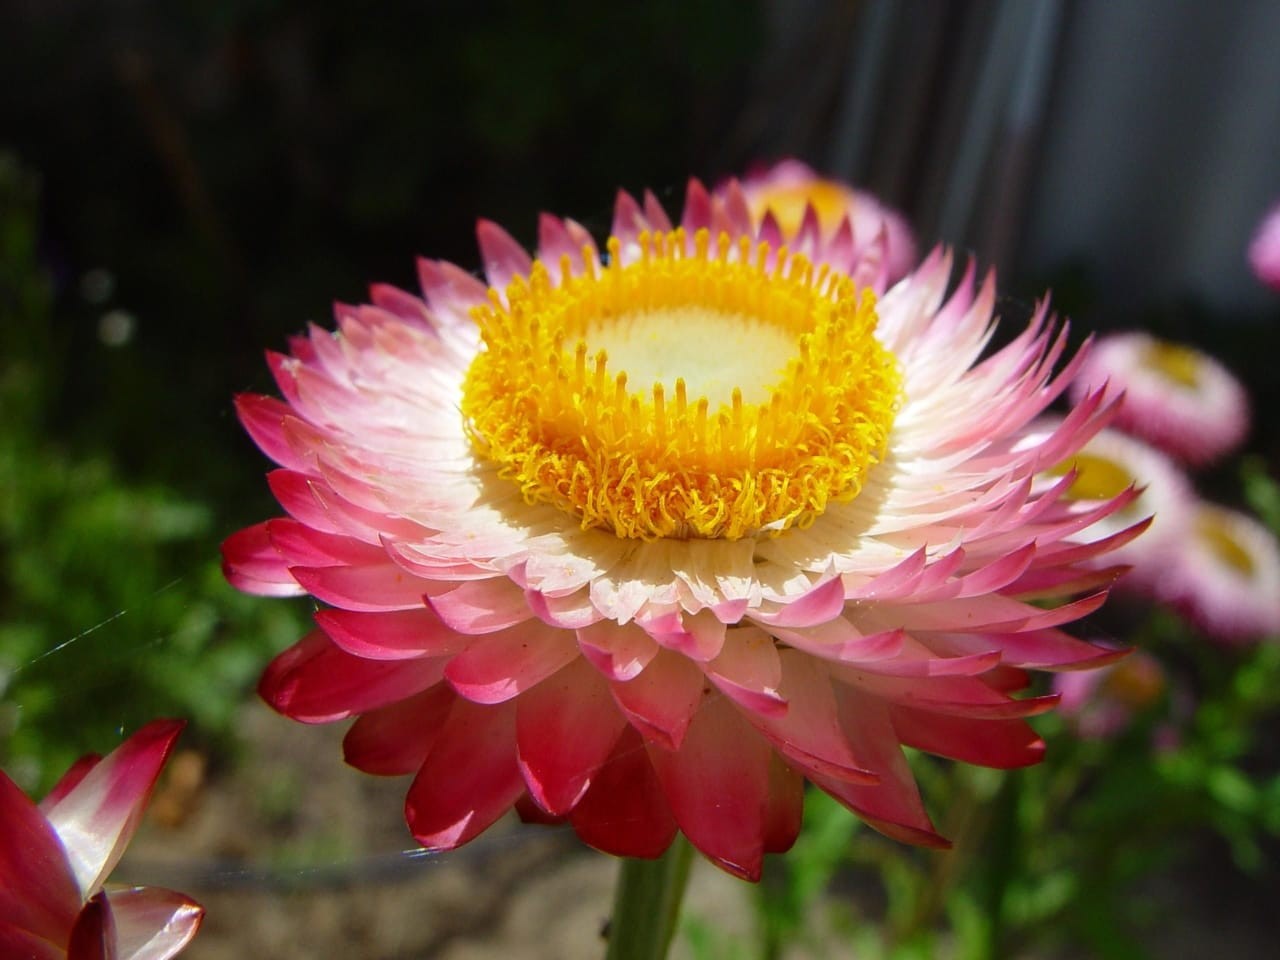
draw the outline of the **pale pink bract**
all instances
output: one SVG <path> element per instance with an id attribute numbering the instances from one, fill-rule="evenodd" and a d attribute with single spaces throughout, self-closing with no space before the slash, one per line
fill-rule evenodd
<path id="1" fill-rule="evenodd" d="M 197 932 L 204 911 L 184 894 L 152 887 L 103 887 L 131 839 L 166 758 L 183 725 L 179 721 L 161 720 L 144 726 L 104 759 L 88 756 L 72 767 L 38 807 L 0 771 L 0 946 L 0 956 L 36 960 L 164 960 L 179 953 Z"/>
<path id="2" fill-rule="evenodd" d="M 1052 707 L 1054 697 L 1014 698 L 1028 669 L 1081 668 L 1109 661 L 1117 653 L 1071 638 L 1059 627 L 1098 608 L 1116 571 L 1098 568 L 1098 557 L 1137 535 L 1134 526 L 1087 545 L 1070 538 L 1130 502 L 1133 492 L 1086 507 L 1063 498 L 1071 477 L 1041 490 L 1036 475 L 1074 453 L 1104 425 L 1113 407 L 1099 392 L 1085 397 L 1055 430 L 1028 440 L 1027 429 L 1075 376 L 1079 357 L 1055 371 L 1068 348 L 1044 303 L 1009 345 L 983 356 L 994 330 L 995 278 L 976 282 L 972 266 L 950 294 L 951 257 L 939 250 L 889 290 L 883 260 L 863 258 L 847 232 L 805 238 L 809 256 L 878 293 L 878 338 L 901 373 L 902 392 L 885 448 L 851 498 L 835 499 L 810 522 L 733 539 L 629 539 L 584 523 L 552 503 L 528 502 L 472 444 L 459 409 L 463 381 L 482 343 L 473 307 L 506 301 L 532 271 L 530 255 L 496 225 L 481 221 L 478 232 L 487 284 L 448 262 L 421 261 L 422 297 L 374 285 L 369 305 L 336 307 L 337 332 L 314 328 L 268 360 L 284 399 L 245 394 L 236 401 L 241 420 L 258 445 L 281 466 L 268 479 L 287 515 L 236 533 L 224 544 L 225 571 L 236 587 L 265 595 L 311 595 L 322 603 L 314 631 L 271 663 L 259 687 L 266 701 L 293 719 L 317 723 L 356 718 L 344 741 L 347 761 L 372 774 L 415 774 L 406 802 L 408 826 L 425 847 L 448 850 L 473 838 L 514 807 L 531 820 L 567 820 L 586 842 L 616 855 L 656 857 L 680 829 L 712 862 L 742 877 L 758 878 L 764 853 L 786 849 L 797 835 L 807 778 L 889 836 L 943 846 L 918 792 L 901 745 L 998 768 L 1034 763 L 1044 744 L 1024 718 Z M 613 226 L 616 258 L 607 265 L 583 227 L 545 214 L 540 223 L 538 254 L 552 285 L 636 263 L 648 233 L 672 228 L 654 197 L 619 194 Z M 688 233 L 668 235 L 691 256 L 697 230 L 737 240 L 760 232 L 736 183 L 713 196 L 694 180 L 681 219 Z"/>

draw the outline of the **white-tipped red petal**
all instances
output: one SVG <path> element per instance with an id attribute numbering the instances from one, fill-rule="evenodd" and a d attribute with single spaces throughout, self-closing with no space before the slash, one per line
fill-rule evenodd
<path id="1" fill-rule="evenodd" d="M 184 895 L 151 888 L 103 891 L 102 884 L 120 858 L 137 825 L 166 758 L 183 726 L 179 720 L 157 720 L 143 727 L 106 757 L 88 756 L 72 766 L 38 808 L 0 771 L 0 952 L 1 957 L 28 960 L 166 960 L 181 950 L 195 933 L 203 909 Z"/>
<path id="2" fill-rule="evenodd" d="M 48 811 L 48 820 L 63 842 L 82 895 L 87 899 L 114 868 L 137 827 L 152 790 L 168 755 L 184 724 L 173 720 L 157 720 L 143 727 L 96 765 Z"/>

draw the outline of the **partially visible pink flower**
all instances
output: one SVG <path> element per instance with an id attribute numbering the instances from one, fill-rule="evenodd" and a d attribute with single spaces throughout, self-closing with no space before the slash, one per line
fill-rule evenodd
<path id="1" fill-rule="evenodd" d="M 1000 768 L 1036 763 L 1044 743 L 1024 718 L 1050 708 L 1054 698 L 1017 698 L 1030 669 L 1081 669 L 1116 657 L 1060 629 L 1101 605 L 1111 578 L 1093 563 L 1136 530 L 1087 544 L 1071 538 L 1133 498 L 1132 490 L 1086 507 L 1065 498 L 1067 481 L 1036 489 L 1037 474 L 1079 450 L 1111 414 L 1100 393 L 1088 397 L 1053 430 L 1028 441 L 1023 432 L 1065 389 L 1077 367 L 1045 303 L 1005 347 L 987 352 L 996 325 L 994 276 L 978 282 L 971 267 L 953 289 L 951 257 L 939 250 L 888 290 L 883 266 L 861 258 L 847 231 L 794 244 L 777 223 L 757 224 L 736 184 L 713 196 L 694 180 L 676 230 L 654 198 L 619 195 L 606 257 L 579 224 L 544 215 L 536 261 L 496 224 L 477 226 L 487 284 L 451 263 L 421 262 L 423 297 L 375 285 L 370 305 L 337 307 L 338 332 L 314 329 L 268 360 L 284 399 L 244 395 L 236 402 L 244 427 L 280 467 L 268 480 L 287 515 L 243 530 L 224 543 L 225 573 L 241 589 L 267 595 L 311 595 L 323 602 L 313 631 L 268 666 L 258 689 L 275 709 L 305 723 L 356 718 L 344 741 L 347 761 L 368 773 L 415 774 L 404 808 L 413 835 L 426 847 L 449 850 L 473 839 L 513 807 L 530 820 L 566 819 L 586 842 L 616 855 L 656 857 L 680 830 L 711 861 L 740 877 L 759 879 L 764 853 L 787 849 L 798 833 L 806 778 L 891 837 L 942 846 L 901 747 Z"/>
<path id="2" fill-rule="evenodd" d="M 1280 202 L 1266 216 L 1260 224 L 1250 243 L 1248 254 L 1250 263 L 1258 279 L 1273 289 L 1280 292 Z"/>
<path id="3" fill-rule="evenodd" d="M 1186 535 L 1196 497 L 1184 471 L 1165 454 L 1140 440 L 1108 427 L 1093 437 L 1080 451 L 1058 464 L 1040 480 L 1045 485 L 1070 472 L 1075 476 L 1066 496 L 1079 502 L 1081 510 L 1116 497 L 1129 488 L 1138 488 L 1140 495 L 1120 509 L 1096 522 L 1079 536 L 1089 541 L 1115 536 L 1148 517 L 1151 525 L 1142 536 L 1130 540 L 1104 556 L 1106 564 L 1122 564 L 1132 567 L 1118 584 L 1150 595 L 1167 573 L 1168 557 Z M 1046 433 L 1058 429 L 1061 419 L 1052 417 L 1036 422 L 1034 430 Z"/>
<path id="4" fill-rule="evenodd" d="M 118 862 L 134 832 L 168 754 L 184 724 L 164 719 L 146 725 L 105 758 L 86 757 L 73 766 L 38 807 L 0 771 L 0 957 L 38 960 L 165 960 L 181 951 L 196 933 L 204 913 L 201 907 L 184 895 L 152 887 L 104 887 L 105 881 Z"/>
<path id="5" fill-rule="evenodd" d="M 880 245 L 883 249 L 874 254 L 883 258 L 888 282 L 893 283 L 908 273 L 916 264 L 917 250 L 914 234 L 904 216 L 867 192 L 855 189 L 841 181 L 822 177 L 806 164 L 796 159 L 784 159 L 771 167 L 749 174 L 740 183 L 754 221 L 759 224 L 774 220 L 778 234 L 791 238 L 801 252 L 818 237 L 831 238 L 846 230 L 852 244 L 869 254 Z"/>
<path id="6" fill-rule="evenodd" d="M 1053 676 L 1053 690 L 1060 695 L 1059 712 L 1081 737 L 1093 739 L 1110 738 L 1122 732 L 1141 714 L 1155 705 L 1165 693 L 1166 685 L 1165 671 L 1157 659 L 1145 651 L 1133 650 L 1123 659 L 1091 671 L 1063 673 Z"/>
<path id="7" fill-rule="evenodd" d="M 1169 559 L 1169 571 L 1162 584 L 1162 596 L 1210 636 L 1227 643 L 1240 644 L 1280 636 L 1280 551 L 1275 536 L 1263 525 L 1248 515 L 1203 501 L 1195 509 L 1187 535 Z"/>
<path id="8" fill-rule="evenodd" d="M 1126 398 L 1113 426 L 1141 438 L 1189 465 L 1203 466 L 1235 451 L 1244 442 L 1249 426 L 1249 401 L 1243 385 L 1215 359 L 1192 347 L 1163 340 L 1142 332 L 1131 332 L 1100 338 L 1072 386 L 1072 397 L 1077 400 L 1106 384 L 1114 391 L 1123 391 Z"/>

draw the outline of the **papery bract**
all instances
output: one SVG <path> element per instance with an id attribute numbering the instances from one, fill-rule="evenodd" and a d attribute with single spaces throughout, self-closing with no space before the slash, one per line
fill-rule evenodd
<path id="1" fill-rule="evenodd" d="M 409 827 L 424 846 L 449 849 L 474 838 L 513 806 L 531 820 L 567 819 L 586 842 L 617 855 L 657 856 L 680 829 L 710 860 L 741 877 L 758 878 L 764 853 L 786 849 L 798 831 L 804 778 L 814 782 L 889 836 L 944 846 L 923 805 L 901 745 L 1000 768 L 1035 763 L 1044 746 L 1025 718 L 1052 707 L 1054 697 L 1014 698 L 1028 668 L 1084 668 L 1118 655 L 1067 636 L 1059 627 L 1098 608 L 1113 575 L 1097 558 L 1124 538 L 1079 544 L 1070 537 L 1131 502 L 1133 490 L 1085 508 L 1065 496 L 1071 478 L 1037 489 L 1036 475 L 1073 454 L 1107 422 L 1113 404 L 1094 392 L 1048 434 L 1026 432 L 1078 370 L 1044 304 L 1007 346 L 985 355 L 994 328 L 995 278 L 976 281 L 971 267 L 950 294 L 952 258 L 940 250 L 890 289 L 883 259 L 865 257 L 844 232 L 800 238 L 754 220 L 741 188 L 731 182 L 714 196 L 692 181 L 678 229 L 652 197 L 619 196 L 606 254 L 576 222 L 543 216 L 536 261 L 492 222 L 477 228 L 487 284 L 451 263 L 421 261 L 422 297 L 375 285 L 368 306 L 337 306 L 337 333 L 314 328 L 269 362 L 284 400 L 246 395 L 236 401 L 244 426 L 279 467 L 269 481 L 287 516 L 241 531 L 224 544 L 225 572 L 237 587 L 266 595 L 310 594 L 324 604 L 314 631 L 269 666 L 259 691 L 279 712 L 310 723 L 356 717 L 345 739 L 347 761 L 371 773 L 416 775 L 405 802 Z"/>
<path id="2" fill-rule="evenodd" d="M 203 915 L 202 907 L 183 895 L 153 887 L 103 887 L 132 836 L 167 756 L 183 725 L 179 721 L 159 720 L 146 725 L 105 758 L 87 757 L 72 767 L 38 807 L 0 771 L 0 929 L 0 956 L 40 960 L 108 958 L 115 960 L 163 960 L 179 953 L 196 933 Z"/>

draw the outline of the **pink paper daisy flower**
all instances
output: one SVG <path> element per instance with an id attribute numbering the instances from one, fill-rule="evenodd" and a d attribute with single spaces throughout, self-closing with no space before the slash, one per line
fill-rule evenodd
<path id="1" fill-rule="evenodd" d="M 916 264 L 917 250 L 913 232 L 902 214 L 880 202 L 873 194 L 854 189 L 841 181 L 823 178 L 801 160 L 787 159 L 742 179 L 741 190 L 756 223 L 801 245 L 816 245 L 820 239 L 847 233 L 848 242 L 860 249 L 866 259 L 882 259 L 888 281 L 893 282 L 906 275 Z"/>
<path id="2" fill-rule="evenodd" d="M 163 960 L 180 952 L 196 933 L 204 913 L 201 907 L 184 895 L 152 887 L 103 887 L 132 837 L 163 764 L 183 725 L 178 721 L 155 721 L 142 728 L 104 759 L 86 757 L 73 766 L 38 807 L 0 771 L 0 935 L 0 956 L 36 960 L 100 960 Z"/>
<path id="3" fill-rule="evenodd" d="M 422 261 L 423 298 L 375 285 L 370 306 L 338 306 L 336 334 L 316 328 L 269 361 L 284 398 L 240 396 L 239 416 L 260 447 L 281 466 L 268 480 L 288 515 L 241 531 L 224 544 L 225 571 L 237 587 L 266 595 L 311 595 L 324 603 L 314 631 L 271 663 L 259 689 L 275 709 L 306 723 L 357 717 L 345 740 L 347 761 L 370 773 L 415 774 L 406 802 L 407 823 L 423 846 L 447 850 L 474 838 L 513 806 L 531 820 L 566 819 L 586 842 L 616 855 L 658 856 L 680 830 L 712 861 L 741 877 L 758 878 L 764 853 L 786 849 L 798 833 L 806 777 L 890 836 L 940 846 L 900 746 L 1004 768 L 1036 762 L 1044 745 L 1023 718 L 1049 708 L 1054 698 L 1014 699 L 1026 668 L 1085 667 L 1114 657 L 1058 629 L 1101 605 L 1109 578 L 1090 564 L 1135 531 L 1089 545 L 1068 539 L 1131 501 L 1132 491 L 1083 511 L 1064 496 L 1070 481 L 1033 491 L 1036 474 L 1076 452 L 1106 422 L 1108 403 L 1092 394 L 1052 432 L 1027 443 L 1021 434 L 1075 376 L 1078 360 L 1054 375 L 1066 343 L 1042 306 L 1011 344 L 983 359 L 994 325 L 995 282 L 967 275 L 948 297 L 951 260 L 939 252 L 891 290 L 840 233 L 806 259 L 764 241 L 735 185 L 714 199 L 694 181 L 677 230 L 654 200 L 620 194 L 606 256 L 575 222 L 543 216 L 537 262 L 492 222 L 477 228 L 488 285 L 449 263 Z"/>
<path id="4" fill-rule="evenodd" d="M 1090 671 L 1060 673 L 1053 678 L 1053 688 L 1060 696 L 1059 710 L 1078 735 L 1091 739 L 1111 738 L 1122 732 L 1140 715 L 1151 708 L 1164 696 L 1167 683 L 1164 669 L 1155 657 L 1141 650 L 1134 650 L 1118 662 Z"/>
<path id="5" fill-rule="evenodd" d="M 1276 204 L 1260 224 L 1250 244 L 1248 254 L 1249 260 L 1255 274 L 1259 280 L 1276 291 L 1280 291 L 1280 204 Z"/>
<path id="6" fill-rule="evenodd" d="M 1114 426 L 1143 439 L 1180 460 L 1200 467 L 1237 450 L 1244 440 L 1249 426 L 1248 397 L 1241 383 L 1215 359 L 1191 347 L 1164 341 L 1138 331 L 1101 338 L 1089 355 L 1071 392 L 1076 401 L 1105 384 L 1126 395 Z"/>
<path id="7" fill-rule="evenodd" d="M 1228 643 L 1243 643 L 1280 636 L 1280 549 L 1273 534 L 1253 517 L 1202 501 L 1195 507 L 1188 533 L 1170 559 L 1170 568 L 1163 584 L 1162 596 L 1212 637 Z"/>
<path id="8" fill-rule="evenodd" d="M 1106 554 L 1105 563 L 1131 566 L 1120 585 L 1148 594 L 1155 593 L 1167 569 L 1169 555 L 1186 536 L 1196 498 L 1187 475 L 1168 456 L 1141 441 L 1112 429 L 1104 429 L 1089 440 L 1081 449 L 1046 473 L 1039 482 L 1048 485 L 1069 472 L 1075 477 L 1066 496 L 1079 502 L 1081 510 L 1112 499 L 1130 488 L 1137 488 L 1141 495 L 1084 531 L 1078 538 L 1092 540 L 1114 536 L 1150 517 L 1150 526 L 1143 535 Z M 1060 429 L 1061 418 L 1045 418 L 1035 424 L 1032 434 Z"/>

